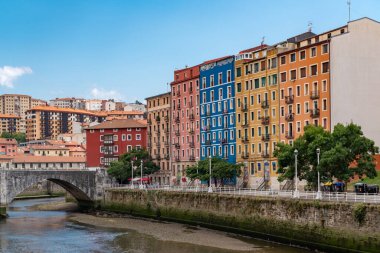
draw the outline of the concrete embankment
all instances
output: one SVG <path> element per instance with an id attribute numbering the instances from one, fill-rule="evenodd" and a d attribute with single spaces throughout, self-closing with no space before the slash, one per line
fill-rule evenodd
<path id="1" fill-rule="evenodd" d="M 203 193 L 192 193 L 161 191 L 145 191 L 121 189 L 105 190 L 105 197 L 101 207 L 103 210 L 126 213 L 133 215 L 178 222 L 238 233 L 289 244 L 290 243 L 331 252 L 378 252 L 380 245 L 380 205 L 344 203 L 299 200 L 289 199 L 223 195 Z"/>

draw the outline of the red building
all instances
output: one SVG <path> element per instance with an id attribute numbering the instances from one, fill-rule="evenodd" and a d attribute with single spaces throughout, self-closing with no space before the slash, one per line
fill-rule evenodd
<path id="1" fill-rule="evenodd" d="M 0 138 L 0 155 L 4 155 L 15 156 L 16 154 L 17 145 L 17 141 L 14 139 L 4 138 Z"/>
<path id="2" fill-rule="evenodd" d="M 134 148 L 146 148 L 147 144 L 147 125 L 140 121 L 129 119 L 125 119 L 121 120 L 117 120 L 107 121 L 86 129 L 86 137 L 87 145 L 86 154 L 88 167 L 108 167 L 112 161 L 118 160 L 119 155 L 125 153 Z"/>

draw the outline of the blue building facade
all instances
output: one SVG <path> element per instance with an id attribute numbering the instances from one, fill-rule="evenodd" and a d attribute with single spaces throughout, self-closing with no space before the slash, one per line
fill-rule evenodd
<path id="1" fill-rule="evenodd" d="M 235 106 L 234 57 L 232 56 L 225 57 L 205 62 L 201 65 L 200 70 L 200 121 L 201 127 L 200 136 L 201 140 L 200 157 L 202 161 L 210 156 L 223 158 L 232 163 L 236 163 L 236 141 Z"/>

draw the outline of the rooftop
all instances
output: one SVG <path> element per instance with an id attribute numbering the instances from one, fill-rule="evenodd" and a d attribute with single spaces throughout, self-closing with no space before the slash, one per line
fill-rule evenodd
<path id="1" fill-rule="evenodd" d="M 103 112 L 97 112 L 85 110 L 68 108 L 62 108 L 50 106 L 37 106 L 33 108 L 26 111 L 28 112 L 33 111 L 41 111 L 60 112 L 65 113 L 80 114 L 84 114 L 92 116 L 105 117 L 107 113 Z"/>
<path id="2" fill-rule="evenodd" d="M 239 54 L 244 53 L 246 53 L 256 51 L 267 48 L 269 46 L 265 44 L 262 44 L 262 45 L 247 49 L 240 51 Z"/>
<path id="3" fill-rule="evenodd" d="M 106 121 L 104 122 L 94 126 L 86 128 L 86 130 L 106 129 L 114 129 L 133 128 L 145 128 L 148 126 L 147 125 L 132 119 L 114 119 L 116 120 Z"/>
<path id="4" fill-rule="evenodd" d="M 80 157 L 60 156 L 42 156 L 22 155 L 15 155 L 13 159 L 13 163 L 85 163 L 86 161 L 86 157 Z"/>
<path id="5" fill-rule="evenodd" d="M 0 118 L 16 118 L 20 119 L 21 117 L 16 115 L 10 114 L 1 114 L 0 112 Z"/>
<path id="6" fill-rule="evenodd" d="M 30 149 L 39 150 L 69 150 L 69 148 L 64 146 L 52 145 L 34 145 L 30 146 Z"/>
<path id="7" fill-rule="evenodd" d="M 15 139 L 9 138 L 0 138 L 0 144 L 12 144 L 17 145 L 17 141 Z"/>
<path id="8" fill-rule="evenodd" d="M 231 57 L 234 57 L 230 55 L 228 56 L 226 56 L 210 60 L 203 62 L 202 66 L 203 65 L 204 65 L 220 61 L 227 59 Z"/>

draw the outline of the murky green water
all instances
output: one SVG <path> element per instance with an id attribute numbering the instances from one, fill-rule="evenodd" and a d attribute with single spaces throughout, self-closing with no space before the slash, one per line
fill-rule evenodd
<path id="1" fill-rule="evenodd" d="M 9 252 L 22 253 L 30 253 L 34 252 L 43 253 L 47 252 L 51 253 L 68 252 L 85 253 L 89 252 L 104 253 L 185 253 L 241 253 L 238 251 L 225 250 L 183 243 L 171 242 L 165 242 L 158 240 L 151 236 L 138 233 L 134 231 L 125 231 L 115 230 L 79 225 L 68 220 L 70 213 L 62 211 L 30 211 L 28 207 L 39 204 L 57 201 L 57 199 L 37 199 L 33 200 L 23 200 L 15 201 L 10 205 L 8 213 L 10 218 L 0 221 L 0 252 L 5 253 Z M 243 237 L 237 237 L 256 246 L 256 250 L 250 252 L 275 253 L 296 253 L 307 252 L 306 250 L 294 248 L 286 246 Z"/>

